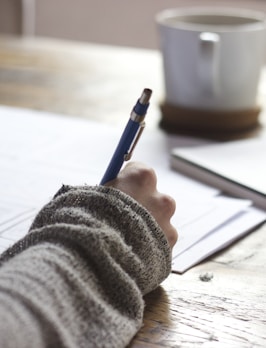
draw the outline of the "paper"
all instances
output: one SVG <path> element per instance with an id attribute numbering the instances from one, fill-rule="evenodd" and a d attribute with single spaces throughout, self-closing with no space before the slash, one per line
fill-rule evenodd
<path id="1" fill-rule="evenodd" d="M 251 207 L 238 214 L 235 218 L 212 231 L 205 237 L 201 239 L 183 253 L 173 258 L 172 267 L 175 272 L 182 273 L 214 253 L 222 249 L 231 244 L 231 243 L 252 230 L 257 224 L 265 222 L 265 212 L 253 207 Z"/>
<path id="2" fill-rule="evenodd" d="M 15 241 L 25 235 L 36 213 L 44 204 L 50 200 L 62 184 L 76 185 L 91 184 L 98 184 L 106 168 L 124 128 L 111 126 L 73 117 L 68 117 L 30 110 L 0 107 L 0 251 L 4 250 Z M 179 233 L 179 241 L 174 249 L 173 270 L 181 273 L 230 242 L 241 236 L 266 219 L 266 213 L 250 210 L 251 202 L 221 196 L 219 190 L 200 183 L 169 169 L 169 161 L 171 149 L 178 146 L 189 146 L 205 143 L 200 139 L 178 136 L 169 136 L 159 129 L 152 130 L 146 129 L 143 134 L 133 156 L 134 160 L 144 162 L 154 168 L 157 174 L 159 190 L 169 194 L 176 200 L 176 212 L 172 220 Z M 227 234 L 226 240 L 219 237 L 232 228 L 234 233 Z M 250 224 L 240 223 L 249 216 L 253 215 Z M 125 114 L 125 123 L 129 117 Z"/>
<path id="3" fill-rule="evenodd" d="M 207 235 L 212 231 L 217 228 L 224 224 L 251 205 L 249 201 L 226 198 L 227 197 L 218 197 L 214 200 L 212 199 L 206 202 L 202 202 L 201 209 L 205 208 L 205 212 L 193 219 L 188 220 L 184 225 L 180 224 L 180 231 L 179 240 L 175 247 L 173 251 L 173 256 L 175 257 L 181 254 Z M 192 203 L 192 205 L 186 207 L 191 211 L 192 209 L 197 211 L 198 207 Z M 174 224 L 179 225 L 178 212 L 174 218 Z M 206 216 L 212 217 L 206 220 Z"/>
<path id="4" fill-rule="evenodd" d="M 216 144 L 210 144 L 201 146 L 177 148 L 173 149 L 171 160 L 172 165 L 177 171 L 188 175 L 196 180 L 211 183 L 219 189 L 232 195 L 252 200 L 255 205 L 265 210 L 266 208 L 266 163 L 265 158 L 266 138 L 264 134 L 252 139 L 239 140 Z"/>

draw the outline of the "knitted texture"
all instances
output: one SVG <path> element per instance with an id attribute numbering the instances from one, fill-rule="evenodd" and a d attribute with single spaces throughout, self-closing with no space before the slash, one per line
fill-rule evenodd
<path id="1" fill-rule="evenodd" d="M 1 258 L 0 277 L 0 348 L 19 348 L 64 347 L 68 348 L 109 347 L 125 347 L 136 333 L 142 324 L 144 304 L 142 296 L 154 289 L 169 275 L 171 264 L 171 255 L 169 246 L 163 232 L 148 211 L 131 198 L 116 189 L 100 186 L 92 187 L 88 186 L 76 187 L 63 186 L 51 201 L 39 212 L 26 236 L 3 254 Z"/>

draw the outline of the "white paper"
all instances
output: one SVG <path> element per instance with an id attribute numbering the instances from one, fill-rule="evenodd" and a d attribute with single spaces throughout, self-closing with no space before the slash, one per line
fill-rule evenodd
<path id="1" fill-rule="evenodd" d="M 225 197 L 218 197 L 214 200 L 210 200 L 206 202 L 202 202 L 201 209 L 205 208 L 205 212 L 204 212 L 199 216 L 192 220 L 192 218 L 183 225 L 180 225 L 179 239 L 176 245 L 173 250 L 173 256 L 175 257 L 181 254 L 186 250 L 195 244 L 204 237 L 222 225 L 229 222 L 232 218 L 235 219 L 237 215 L 247 208 L 251 203 L 250 201 L 234 199 Z M 196 210 L 199 208 L 196 206 L 186 206 L 188 213 L 192 209 Z M 178 225 L 179 221 L 177 213 L 174 219 L 174 224 Z"/>
<path id="2" fill-rule="evenodd" d="M 76 185 L 91 184 L 98 184 L 107 166 L 124 128 L 111 126 L 73 117 L 68 117 L 30 110 L 0 107 L 0 251 L 4 250 L 13 242 L 22 237 L 27 231 L 35 214 L 44 204 L 50 200 L 62 184 Z M 240 224 L 250 202 L 221 196 L 219 191 L 175 172 L 169 169 L 169 161 L 171 149 L 178 146 L 193 146 L 198 143 L 202 144 L 202 140 L 187 137 L 168 135 L 158 128 L 154 130 L 146 129 L 143 134 L 133 156 L 133 160 L 145 162 L 156 170 L 159 190 L 169 194 L 176 200 L 176 212 L 172 220 L 179 233 L 179 241 L 174 250 L 174 270 L 183 272 L 197 262 L 223 246 L 225 242 L 216 232 L 232 228 L 237 224 L 238 228 L 227 238 L 226 244 L 248 231 L 246 227 Z M 252 213 L 253 218 L 250 227 L 255 227 L 266 215 L 262 212 L 257 215 Z M 209 247 L 207 241 L 203 249 L 197 250 L 197 246 L 210 236 L 212 242 Z M 129 117 L 125 114 L 125 123 Z"/>
<path id="3" fill-rule="evenodd" d="M 172 267 L 174 271 L 178 273 L 182 273 L 214 253 L 224 248 L 229 245 L 234 241 L 238 239 L 252 230 L 256 226 L 260 223 L 263 223 L 265 220 L 265 212 L 253 207 L 250 207 L 239 214 L 236 218 L 231 220 L 230 223 L 226 223 L 219 227 L 211 233 L 197 242 L 183 253 L 176 257 L 173 257 Z"/>

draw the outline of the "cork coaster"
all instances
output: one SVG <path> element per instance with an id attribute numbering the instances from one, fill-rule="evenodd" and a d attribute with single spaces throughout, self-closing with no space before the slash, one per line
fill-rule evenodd
<path id="1" fill-rule="evenodd" d="M 172 133 L 179 132 L 202 133 L 214 132 L 215 133 L 237 133 L 253 129 L 259 126 L 258 120 L 261 109 L 259 106 L 249 110 L 229 111 L 218 111 L 189 109 L 172 105 L 167 103 L 161 103 L 160 108 L 162 113 L 162 117 L 159 125 L 164 129 Z"/>

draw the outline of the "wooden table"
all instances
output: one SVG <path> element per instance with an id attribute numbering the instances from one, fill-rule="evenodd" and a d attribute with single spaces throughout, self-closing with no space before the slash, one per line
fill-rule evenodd
<path id="1" fill-rule="evenodd" d="M 144 86 L 154 89 L 153 102 L 149 114 L 154 118 L 149 120 L 148 127 L 157 127 L 160 116 L 158 105 L 163 95 L 160 54 L 155 51 L 121 48 L 39 39 L 0 37 L 0 104 L 24 107 L 89 118 L 104 122 L 117 123 L 124 122 L 124 115 Z M 230 247 L 182 275 L 171 274 L 162 286 L 145 298 L 147 304 L 145 314 L 144 325 L 130 345 L 131 348 L 154 347 L 236 347 L 266 347 L 266 227 L 265 225 Z M 207 272 L 213 273 L 213 278 L 205 283 L 199 277 Z M 261 87 L 261 97 L 265 99 L 266 90 L 264 80 Z M 265 124 L 265 115 L 263 111 L 261 118 Z"/>

